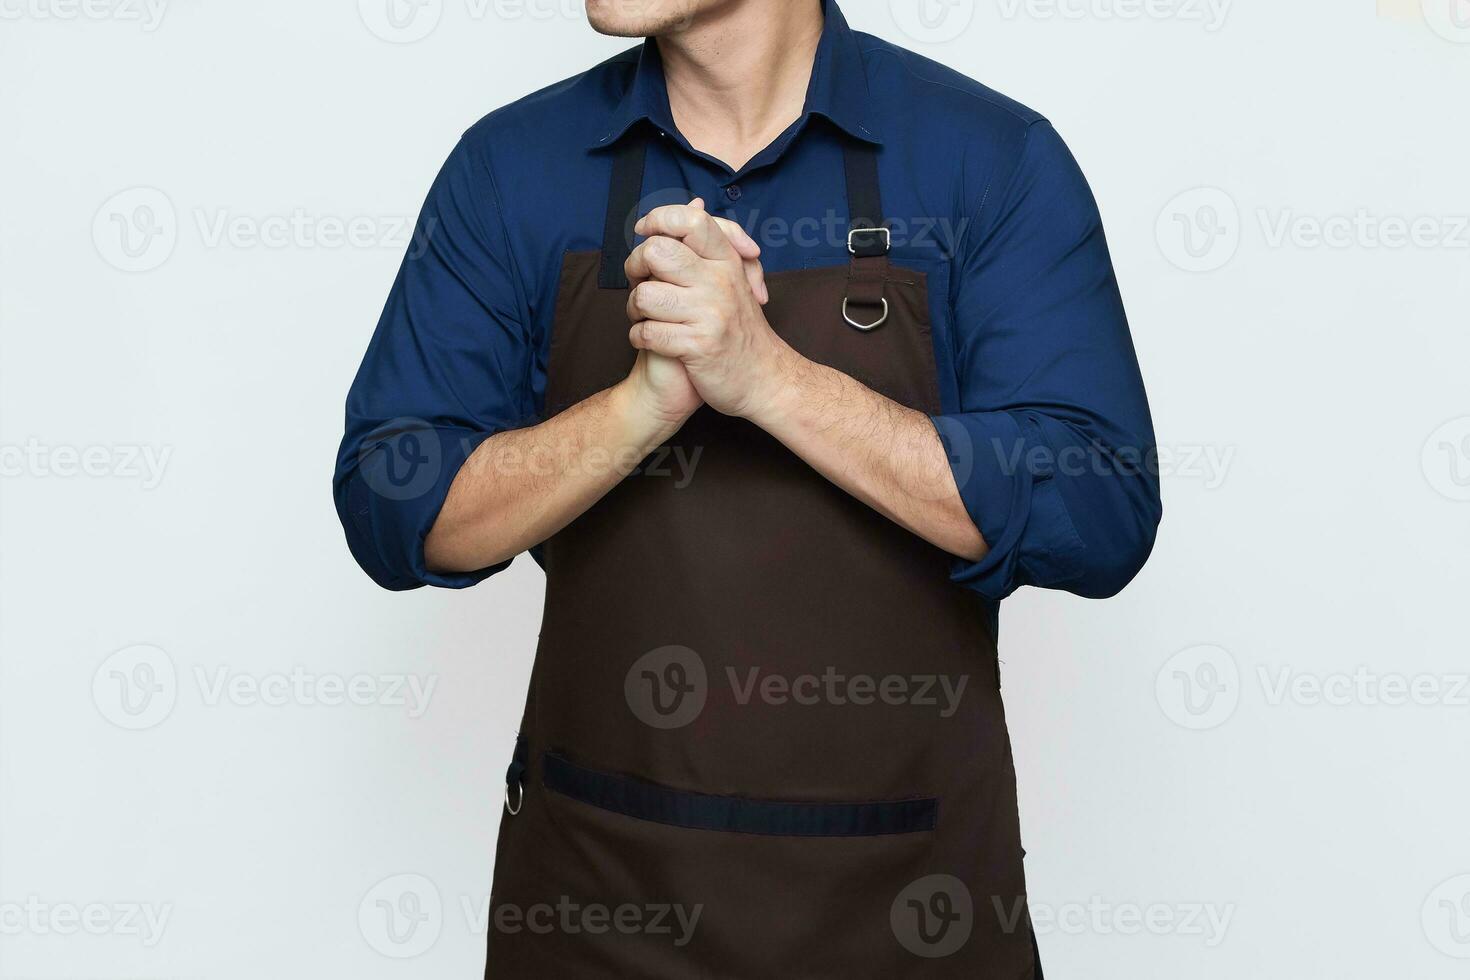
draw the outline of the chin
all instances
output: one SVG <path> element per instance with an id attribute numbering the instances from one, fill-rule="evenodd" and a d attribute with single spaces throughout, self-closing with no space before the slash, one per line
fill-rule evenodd
<path id="1" fill-rule="evenodd" d="M 587 0 L 586 6 L 589 23 L 598 33 L 616 37 L 641 37 L 660 36 L 679 32 L 688 28 L 696 15 L 709 0 Z"/>

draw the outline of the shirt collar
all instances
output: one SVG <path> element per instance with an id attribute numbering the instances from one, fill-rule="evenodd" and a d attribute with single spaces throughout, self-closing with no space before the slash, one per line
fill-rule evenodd
<path id="1" fill-rule="evenodd" d="M 857 34 L 852 31 L 835 0 L 822 0 L 825 22 L 815 59 L 803 120 L 812 115 L 822 115 L 853 137 L 880 145 L 882 141 L 873 123 L 866 72 Z M 612 146 L 639 121 L 647 120 L 665 132 L 675 130 L 657 42 L 649 37 L 642 47 L 632 82 L 590 149 Z"/>

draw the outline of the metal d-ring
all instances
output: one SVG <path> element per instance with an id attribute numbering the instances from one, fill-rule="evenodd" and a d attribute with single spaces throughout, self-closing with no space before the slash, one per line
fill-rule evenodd
<path id="1" fill-rule="evenodd" d="M 512 816 L 516 816 L 521 812 L 524 802 L 524 785 L 518 782 L 515 784 L 517 792 L 517 802 L 513 808 L 511 804 L 511 785 L 507 783 L 505 791 L 505 810 Z"/>
<path id="2" fill-rule="evenodd" d="M 889 318 L 889 304 L 886 298 L 882 298 L 882 314 L 877 320 L 870 324 L 864 325 L 852 319 L 848 312 L 850 299 L 844 297 L 842 311 L 843 317 L 849 325 L 861 331 L 870 331 L 882 325 Z"/>

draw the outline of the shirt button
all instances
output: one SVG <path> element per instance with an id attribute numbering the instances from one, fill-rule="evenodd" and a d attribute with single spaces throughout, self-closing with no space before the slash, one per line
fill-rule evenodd
<path id="1" fill-rule="evenodd" d="M 737 184 L 726 187 L 725 195 L 730 202 L 738 202 L 743 195 L 742 188 Z"/>

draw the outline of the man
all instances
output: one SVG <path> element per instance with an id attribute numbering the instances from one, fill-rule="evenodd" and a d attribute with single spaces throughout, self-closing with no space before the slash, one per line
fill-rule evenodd
<path id="1" fill-rule="evenodd" d="M 1095 203 L 1074 161 L 1045 118 L 943 67 L 849 28 L 833 0 L 591 0 L 589 18 L 602 33 L 650 38 L 642 47 L 489 115 L 466 133 L 433 186 L 420 223 L 428 250 L 406 259 L 351 393 L 334 490 L 353 555 L 384 588 L 470 587 L 529 549 L 548 575 L 544 624 L 522 728 L 510 768 L 493 891 L 489 977 L 1040 977 L 1026 906 L 1012 761 L 1000 696 L 995 642 L 998 601 L 1024 584 L 1102 598 L 1120 591 L 1148 557 L 1160 512 L 1148 408 Z"/>

